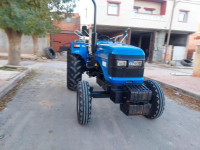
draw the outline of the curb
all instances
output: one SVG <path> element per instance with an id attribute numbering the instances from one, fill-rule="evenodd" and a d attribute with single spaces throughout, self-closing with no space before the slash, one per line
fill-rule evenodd
<path id="1" fill-rule="evenodd" d="M 180 92 L 188 96 L 198 100 L 200 101 L 200 95 L 196 94 L 191 92 L 177 87 L 164 83 L 157 80 L 154 81 L 156 81 L 162 86 L 167 88 L 170 89 Z M 150 79 L 154 80 L 154 79 L 146 77 L 143 77 L 148 80 Z"/>
<path id="2" fill-rule="evenodd" d="M 32 71 L 32 69 L 28 68 L 28 69 L 24 71 L 9 81 L 9 83 L 5 86 L 1 88 L 0 89 L 0 99 L 4 97 L 8 92 L 14 88 L 21 79 L 22 79 Z"/>

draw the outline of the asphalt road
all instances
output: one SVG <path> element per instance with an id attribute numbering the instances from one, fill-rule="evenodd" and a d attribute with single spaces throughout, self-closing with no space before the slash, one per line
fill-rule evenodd
<path id="1" fill-rule="evenodd" d="M 179 105 L 174 101 L 167 98 L 164 114 L 158 120 L 149 120 L 142 116 L 136 116 L 126 117 L 119 109 L 119 105 L 115 104 L 108 99 L 93 99 L 92 119 L 89 125 L 85 126 L 80 126 L 77 121 L 76 114 L 76 93 L 71 91 L 66 88 L 65 73 L 66 64 L 63 62 L 55 62 L 43 63 L 35 65 L 36 75 L 30 80 L 25 83 L 17 92 L 12 101 L 9 102 L 4 110 L 0 112 L 0 150 L 159 150 L 200 150 L 200 112 L 192 110 L 186 107 Z M 97 88 L 99 87 L 95 84 L 95 79 L 84 77 L 88 81 Z"/>

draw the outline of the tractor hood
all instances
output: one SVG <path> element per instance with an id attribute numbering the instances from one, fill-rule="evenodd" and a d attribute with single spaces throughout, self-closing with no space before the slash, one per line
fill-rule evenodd
<path id="1" fill-rule="evenodd" d="M 105 53 L 109 54 L 107 53 L 118 55 L 143 55 L 143 56 L 145 55 L 142 49 L 141 49 L 137 47 L 124 44 L 113 43 L 110 43 L 106 44 L 98 44 L 97 49 L 97 53 L 102 53 L 102 50 L 105 55 Z"/>

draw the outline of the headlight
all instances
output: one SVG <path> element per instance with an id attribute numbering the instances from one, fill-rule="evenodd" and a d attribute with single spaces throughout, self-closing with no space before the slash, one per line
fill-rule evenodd
<path id="1" fill-rule="evenodd" d="M 122 60 L 117 60 L 117 66 L 123 67 L 121 66 L 126 67 L 127 65 L 127 61 L 125 60 L 126 61 Z"/>
<path id="2" fill-rule="evenodd" d="M 80 48 L 80 45 L 78 44 L 74 44 L 74 46 L 72 47 L 76 48 Z"/>
<path id="3" fill-rule="evenodd" d="M 102 61 L 102 66 L 106 67 L 106 61 Z"/>
<path id="4" fill-rule="evenodd" d="M 134 62 L 129 62 L 129 66 L 141 67 L 143 63 L 143 61 L 132 61 Z"/>

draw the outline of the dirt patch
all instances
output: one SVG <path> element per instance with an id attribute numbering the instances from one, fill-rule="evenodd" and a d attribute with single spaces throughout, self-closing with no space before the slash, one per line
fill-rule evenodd
<path id="1" fill-rule="evenodd" d="M 173 100 L 177 103 L 181 105 L 185 106 L 191 109 L 198 111 L 200 111 L 200 101 L 191 97 L 188 96 L 183 93 L 179 92 L 178 91 L 163 87 L 164 93 L 165 91 L 165 95 L 168 99 L 169 98 Z"/>
<path id="2" fill-rule="evenodd" d="M 1 111 L 6 107 L 6 103 L 7 103 L 12 100 L 13 97 L 16 93 L 18 89 L 24 85 L 27 81 L 32 79 L 36 74 L 36 73 L 37 72 L 33 71 L 25 77 L 20 81 L 18 83 L 15 88 L 14 88 L 6 95 L 1 99 L 0 100 L 0 111 Z"/>
<path id="3" fill-rule="evenodd" d="M 53 107 L 54 103 L 53 103 L 49 101 L 43 101 L 39 103 L 43 108 L 49 108 Z"/>

